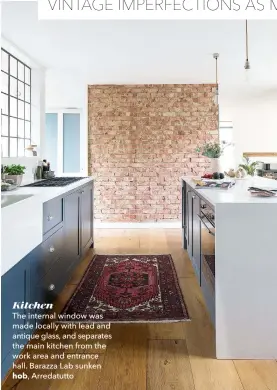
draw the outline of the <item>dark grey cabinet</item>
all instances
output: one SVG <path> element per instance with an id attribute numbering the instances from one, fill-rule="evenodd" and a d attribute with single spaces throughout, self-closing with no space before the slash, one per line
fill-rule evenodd
<path id="1" fill-rule="evenodd" d="M 65 250 L 67 255 L 71 262 L 76 263 L 79 259 L 81 255 L 80 234 L 80 191 L 75 191 L 64 198 L 65 222 Z"/>
<path id="2" fill-rule="evenodd" d="M 213 277 L 213 283 L 210 282 L 210 274 L 205 273 L 204 261 L 205 253 L 211 255 L 216 253 L 207 253 L 203 242 L 206 225 L 203 221 L 203 209 L 207 209 L 207 202 L 201 198 L 201 195 L 198 195 L 194 189 L 188 185 L 184 180 L 182 186 L 182 211 L 183 243 L 183 248 L 188 250 L 187 251 L 197 279 L 202 291 L 211 320 L 215 325 L 215 277 Z M 213 208 L 209 205 L 208 207 L 214 212 Z M 212 229 L 208 229 L 210 234 L 212 234 Z"/>
<path id="3" fill-rule="evenodd" d="M 192 193 L 192 211 L 190 219 L 191 217 L 192 223 L 191 221 L 192 227 L 192 259 L 193 265 L 197 278 L 200 284 L 201 272 L 201 224 L 199 216 L 200 214 L 200 198 L 194 193 Z"/>
<path id="4" fill-rule="evenodd" d="M 12 350 L 12 336 L 14 332 L 13 325 L 23 321 L 14 320 L 12 314 L 13 302 L 26 302 L 51 303 L 55 300 L 70 278 L 74 269 L 84 257 L 88 248 L 93 245 L 93 182 L 90 183 L 43 204 L 43 242 L 5 274 L 1 277 L 2 283 L 2 305 L 1 309 L 2 317 L 6 319 L 2 324 L 2 379 L 6 374 L 14 359 L 13 355 L 21 351 Z"/>
<path id="5" fill-rule="evenodd" d="M 192 195 L 193 195 L 192 191 L 188 189 L 186 193 L 186 220 L 186 225 L 187 245 L 187 250 L 190 257 L 191 258 L 192 258 L 193 250 L 193 200 Z"/>
<path id="6" fill-rule="evenodd" d="M 80 214 L 81 224 L 81 241 L 82 253 L 88 249 L 92 245 L 93 239 L 93 185 L 89 185 L 84 187 L 81 191 L 81 200 L 80 204 L 81 208 Z"/>
<path id="7" fill-rule="evenodd" d="M 86 252 L 88 248 L 92 246 L 93 242 L 93 184 L 89 184 L 68 195 L 64 198 L 65 222 L 65 236 L 66 246 L 65 244 L 67 254 L 73 263 L 77 264 Z"/>
<path id="8" fill-rule="evenodd" d="M 28 309 L 17 310 L 13 310 L 14 304 L 29 301 L 30 295 L 30 269 L 29 265 L 30 257 L 28 256 L 18 263 L 5 274 L 1 277 L 1 314 L 3 319 L 1 329 L 1 355 L 2 377 L 5 373 L 4 370 L 12 354 L 16 354 L 20 353 L 20 350 L 12 349 L 13 339 L 13 334 L 17 334 L 17 330 L 13 328 L 13 326 L 21 326 L 26 324 L 26 320 L 17 318 L 13 316 L 13 311 L 19 311 L 23 314 L 28 314 Z M 27 342 L 21 339 L 19 344 L 24 344 Z M 18 330 L 20 334 L 23 331 Z"/>

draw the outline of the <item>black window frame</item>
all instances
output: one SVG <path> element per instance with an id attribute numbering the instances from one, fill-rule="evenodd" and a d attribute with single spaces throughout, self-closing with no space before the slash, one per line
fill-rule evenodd
<path id="1" fill-rule="evenodd" d="M 1 64 L 1 78 L 4 73 L 8 78 L 8 92 L 4 92 L 1 88 L 1 100 L 3 95 L 7 96 L 8 102 L 8 112 L 3 114 L 1 106 L 1 129 L 2 131 L 2 118 L 6 117 L 8 121 L 8 135 L 4 134 L 1 130 L 1 138 L 8 138 L 8 156 L 2 156 L 5 157 L 22 157 L 26 155 L 26 147 L 31 144 L 32 134 L 32 108 L 31 110 L 32 102 L 32 71 L 31 67 L 27 65 L 21 60 L 15 56 L 5 49 L 1 47 L 1 56 L 3 55 L 3 51 L 8 57 L 8 70 L 3 70 Z M 17 148 L 16 152 L 16 156 L 11 156 L 11 138 L 17 140 L 16 142 Z M 16 103 L 17 111 L 16 116 L 11 115 L 11 98 L 16 99 Z M 10 60 L 12 57 L 16 62 L 16 77 L 11 74 Z M 24 140 L 24 155 L 18 156 L 18 149 L 19 140 Z M 16 136 L 10 134 L 11 132 L 11 118 L 16 120 L 17 125 L 16 128 Z M 16 95 L 11 95 L 11 78 L 16 81 Z M 20 136 L 18 132 L 19 128 L 19 121 L 23 121 L 24 127 L 24 137 Z M 24 93 L 23 100 L 18 93 L 19 89 L 19 82 L 23 84 L 24 89 Z M 19 116 L 19 101 L 23 103 L 24 113 L 23 118 Z M 24 75 L 24 80 L 19 78 L 19 64 L 23 65 Z M 29 101 L 26 100 L 26 86 L 30 87 L 29 88 Z M 26 137 L 26 123 L 28 124 L 30 131 L 29 135 L 30 136 Z M 30 70 L 29 71 L 29 84 L 26 80 L 26 69 Z M 29 112 L 29 119 L 26 119 L 26 105 Z"/>

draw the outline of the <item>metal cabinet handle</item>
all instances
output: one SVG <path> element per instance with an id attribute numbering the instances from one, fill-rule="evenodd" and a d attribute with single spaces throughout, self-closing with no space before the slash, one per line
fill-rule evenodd
<path id="1" fill-rule="evenodd" d="M 48 288 L 49 291 L 53 291 L 55 289 L 55 285 L 54 284 L 50 284 Z"/>
<path id="2" fill-rule="evenodd" d="M 50 254 L 51 253 L 55 251 L 55 248 L 54 247 L 50 247 L 49 250 Z"/>
<path id="3" fill-rule="evenodd" d="M 48 221 L 51 221 L 53 218 L 54 217 L 50 215 L 47 217 Z"/>
<path id="4" fill-rule="evenodd" d="M 215 236 L 215 233 L 214 233 L 210 230 L 208 226 L 204 221 L 202 217 L 198 214 L 197 215 L 202 223 L 204 224 L 207 229 L 210 235 L 211 234 L 213 236 Z"/>

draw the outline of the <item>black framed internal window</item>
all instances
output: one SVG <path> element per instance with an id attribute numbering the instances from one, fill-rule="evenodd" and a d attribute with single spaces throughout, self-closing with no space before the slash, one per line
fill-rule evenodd
<path id="1" fill-rule="evenodd" d="M 31 144 L 31 68 L 14 56 L 2 48 L 1 51 L 1 131 L 2 157 L 10 157 L 25 156 L 25 148 Z"/>

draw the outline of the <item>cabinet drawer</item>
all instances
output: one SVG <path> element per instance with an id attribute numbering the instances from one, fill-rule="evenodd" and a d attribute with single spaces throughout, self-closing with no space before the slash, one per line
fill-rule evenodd
<path id="1" fill-rule="evenodd" d="M 60 198 L 58 199 L 54 199 L 44 203 L 43 208 L 43 234 L 47 233 L 48 232 L 53 228 L 63 221 L 63 200 L 64 199 Z"/>
<path id="2" fill-rule="evenodd" d="M 51 303 L 56 299 L 58 295 L 62 290 L 70 278 L 72 268 L 73 264 L 68 259 L 66 256 L 56 259 L 56 260 L 47 274 L 43 276 L 39 283 L 35 286 L 35 293 L 39 302 Z"/>
<path id="3" fill-rule="evenodd" d="M 62 256 L 62 254 L 64 243 L 64 235 L 63 228 L 61 228 L 41 244 L 38 255 L 31 259 L 31 280 L 39 281 L 43 276 L 47 274 L 57 259 Z"/>

